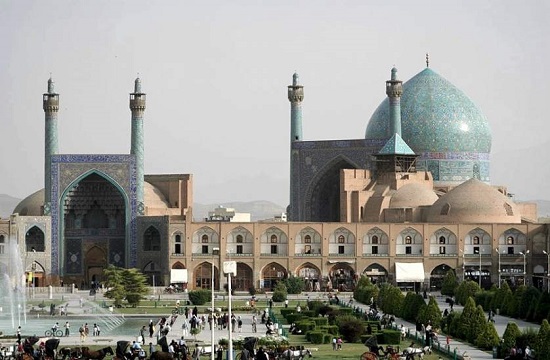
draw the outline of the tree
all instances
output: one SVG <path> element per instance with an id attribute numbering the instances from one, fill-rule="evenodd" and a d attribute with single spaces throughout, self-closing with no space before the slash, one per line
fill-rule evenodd
<path id="1" fill-rule="evenodd" d="M 533 319 L 537 322 L 541 322 L 542 320 L 548 316 L 550 309 L 550 294 L 546 292 L 544 292 L 539 296 L 535 310 Z"/>
<path id="2" fill-rule="evenodd" d="M 404 296 L 399 288 L 395 286 L 385 283 L 387 284 L 383 284 L 380 290 L 377 303 L 380 304 L 380 308 L 384 313 L 393 315 L 400 316 L 403 302 L 404 300 Z"/>
<path id="3" fill-rule="evenodd" d="M 300 294 L 305 288 L 305 281 L 303 277 L 290 276 L 282 281 L 285 285 L 287 289 L 288 294 Z"/>
<path id="4" fill-rule="evenodd" d="M 418 312 L 418 321 L 424 324 L 431 322 L 432 326 L 437 329 L 440 328 L 442 317 L 442 315 L 438 305 L 434 297 L 431 296 L 427 305 L 421 308 Z"/>
<path id="5" fill-rule="evenodd" d="M 534 287 L 530 285 L 522 295 L 520 302 L 518 306 L 518 317 L 522 319 L 528 319 L 530 315 L 530 312 L 534 313 L 535 306 L 531 304 L 534 303 L 533 299 L 538 299 L 540 295 L 540 291 Z M 532 307 L 533 311 L 530 311 Z"/>
<path id="6" fill-rule="evenodd" d="M 118 307 L 122 305 L 122 301 L 126 300 L 128 304 L 135 307 L 149 292 L 147 284 L 147 278 L 137 269 L 133 268 L 129 269 L 121 268 L 110 265 L 108 268 L 104 269 L 103 273 L 106 280 L 106 286 L 108 289 L 103 296 L 114 300 L 114 304 Z"/>
<path id="7" fill-rule="evenodd" d="M 537 336 L 537 340 L 535 346 L 534 346 L 537 359 L 550 360 L 550 325 L 547 319 L 544 319 L 539 329 Z"/>
<path id="8" fill-rule="evenodd" d="M 458 281 L 455 273 L 453 269 L 450 269 L 446 274 L 444 278 L 442 283 L 441 294 L 449 296 L 453 297 L 455 293 L 455 289 L 459 286 Z"/>
<path id="9" fill-rule="evenodd" d="M 358 319 L 354 316 L 341 316 L 336 319 L 336 323 L 338 327 L 340 333 L 344 339 L 348 342 L 356 342 L 360 340 L 362 335 L 366 334 L 366 329 L 362 321 Z"/>
<path id="10" fill-rule="evenodd" d="M 515 322 L 509 322 L 507 326 L 503 335 L 502 351 L 506 354 L 510 353 L 510 349 L 516 345 L 516 338 L 520 336 L 521 332 L 518 326 Z"/>
<path id="11" fill-rule="evenodd" d="M 467 300 L 457 325 L 458 325 L 456 336 L 463 339 L 467 340 L 472 338 L 473 336 L 470 335 L 475 314 L 476 310 L 475 303 L 472 297 L 469 297 Z"/>
<path id="12" fill-rule="evenodd" d="M 272 297 L 273 301 L 276 302 L 282 302 L 286 300 L 288 295 L 287 289 L 286 285 L 282 282 L 278 282 L 275 287 Z"/>
<path id="13" fill-rule="evenodd" d="M 479 304 L 475 309 L 473 318 L 471 323 L 471 327 L 469 331 L 469 336 L 468 341 L 475 344 L 478 334 L 485 332 L 488 323 L 485 317 L 485 313 L 482 307 Z"/>
<path id="14" fill-rule="evenodd" d="M 356 300 L 365 304 L 370 304 L 370 299 L 372 298 L 376 299 L 379 293 L 379 289 L 376 285 L 372 284 L 368 277 L 362 275 L 358 282 L 354 291 L 354 297 Z"/>
<path id="15" fill-rule="evenodd" d="M 492 321 L 485 326 L 485 330 L 478 335 L 474 344 L 478 347 L 485 350 L 491 350 L 494 346 L 498 346 L 500 343 L 500 339 Z"/>
<path id="16" fill-rule="evenodd" d="M 506 281 L 502 281 L 501 288 L 497 289 L 494 296 L 492 301 L 491 308 L 492 310 L 497 311 L 499 308 L 502 314 L 503 309 L 503 305 L 506 297 L 508 293 L 511 293 L 511 289 Z"/>
<path id="17" fill-rule="evenodd" d="M 414 322 L 416 321 L 420 312 L 423 311 L 423 308 L 426 307 L 425 301 L 421 295 L 413 292 L 408 292 L 404 299 L 401 313 L 401 317 L 405 320 L 409 321 Z"/>
<path id="18" fill-rule="evenodd" d="M 474 297 L 477 292 L 481 290 L 477 282 L 472 281 L 468 280 L 463 282 L 459 285 L 455 291 L 455 297 L 457 302 L 462 305 L 465 305 L 469 297 Z"/>

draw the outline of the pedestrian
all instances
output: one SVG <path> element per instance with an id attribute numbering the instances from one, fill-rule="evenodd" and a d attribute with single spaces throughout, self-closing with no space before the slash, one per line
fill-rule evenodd
<path id="1" fill-rule="evenodd" d="M 92 336 L 97 336 L 97 325 L 98 324 L 94 323 L 92 332 Z"/>
<path id="2" fill-rule="evenodd" d="M 17 343 L 20 344 L 21 344 L 21 326 L 18 326 L 16 334 L 17 336 Z"/>
<path id="3" fill-rule="evenodd" d="M 200 360 L 200 349 L 198 344 L 195 344 L 195 348 L 192 355 L 192 360 Z"/>
<path id="4" fill-rule="evenodd" d="M 332 340 L 332 350 L 335 351 L 336 351 L 337 347 L 337 340 L 335 336 Z"/>
<path id="5" fill-rule="evenodd" d="M 100 336 L 100 332 L 101 330 L 99 326 L 100 325 L 96 325 L 96 335 L 99 336 Z"/>
<path id="6" fill-rule="evenodd" d="M 249 350 L 244 347 L 243 348 L 241 354 L 241 360 L 250 360 L 250 354 Z"/>
<path id="7" fill-rule="evenodd" d="M 70 325 L 68 321 L 65 324 L 65 335 L 67 338 L 70 334 Z"/>
<path id="8" fill-rule="evenodd" d="M 187 337 L 188 336 L 189 328 L 189 324 L 186 319 L 184 319 L 182 325 L 182 335 L 183 337 Z"/>
<path id="9" fill-rule="evenodd" d="M 87 337 L 89 334 L 89 330 L 88 325 L 89 324 L 85 323 L 84 328 L 85 336 Z"/>
<path id="10" fill-rule="evenodd" d="M 216 360 L 222 360 L 223 358 L 223 348 L 220 344 L 217 349 L 216 356 L 217 354 Z"/>
<path id="11" fill-rule="evenodd" d="M 156 351 L 156 347 L 151 341 L 149 344 L 149 355 L 150 357 L 152 353 Z"/>
<path id="12" fill-rule="evenodd" d="M 257 331 L 257 320 L 255 315 L 253 315 L 252 318 L 252 322 L 251 324 L 252 328 L 252 332 L 256 333 Z"/>
<path id="13" fill-rule="evenodd" d="M 79 328 L 80 341 L 82 344 L 85 340 L 85 336 L 86 337 L 84 325 L 83 325 Z"/>
<path id="14" fill-rule="evenodd" d="M 83 298 L 81 297 L 79 301 L 81 309 L 83 306 Z"/>
<path id="15" fill-rule="evenodd" d="M 240 316 L 239 316 L 237 320 L 238 332 L 240 333 L 242 332 L 242 328 L 243 322 Z"/>
<path id="16" fill-rule="evenodd" d="M 153 321 L 154 320 L 150 319 L 149 324 L 149 334 L 150 338 L 152 338 L 155 330 L 154 326 Z"/>
<path id="17" fill-rule="evenodd" d="M 285 308 L 289 308 L 288 307 L 289 302 L 288 299 L 285 299 L 285 300 L 284 304 Z"/>
<path id="18" fill-rule="evenodd" d="M 337 340 L 337 350 L 342 350 L 342 344 L 343 342 L 340 336 Z"/>

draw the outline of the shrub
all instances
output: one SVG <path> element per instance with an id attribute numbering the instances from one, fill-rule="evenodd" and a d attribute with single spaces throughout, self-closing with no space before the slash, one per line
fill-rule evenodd
<path id="1" fill-rule="evenodd" d="M 255 287 L 253 286 L 252 285 L 249 289 L 249 294 L 252 295 L 256 295 L 257 291 Z"/>
<path id="2" fill-rule="evenodd" d="M 284 283 L 280 282 L 276 284 L 276 286 L 273 293 L 272 298 L 274 302 L 282 302 L 286 300 L 288 294 L 287 289 Z"/>
<path id="3" fill-rule="evenodd" d="M 338 328 L 339 332 L 342 336 L 347 342 L 358 342 L 362 335 L 366 334 L 366 329 L 362 321 L 354 317 L 347 317 L 346 320 L 338 321 Z"/>
<path id="4" fill-rule="evenodd" d="M 324 333 L 320 331 L 309 331 L 307 334 L 307 338 L 311 343 L 316 344 L 323 344 L 324 342 L 325 333 Z M 328 334 L 329 336 L 331 335 L 329 334 Z"/>
<path id="5" fill-rule="evenodd" d="M 315 318 L 311 318 L 311 319 L 316 325 L 317 326 L 321 326 L 328 325 L 328 318 L 322 317 L 317 317 Z"/>
<path id="6" fill-rule="evenodd" d="M 209 290 L 200 289 L 198 290 L 192 290 L 188 292 L 189 299 L 192 303 L 194 305 L 202 305 L 211 300 L 211 291 Z"/>
<path id="7" fill-rule="evenodd" d="M 288 314 L 286 317 L 287 322 L 290 323 L 295 323 L 300 320 L 306 318 L 302 315 L 304 314 L 296 313 L 291 313 L 293 314 Z"/>
<path id="8" fill-rule="evenodd" d="M 299 294 L 304 290 L 305 286 L 305 282 L 303 278 L 299 277 L 292 276 L 288 278 L 283 280 L 283 282 L 285 285 L 287 289 L 288 294 Z"/>
<path id="9" fill-rule="evenodd" d="M 338 326 L 334 325 L 322 325 L 324 326 L 320 326 L 319 329 L 324 332 L 333 335 L 338 335 Z"/>
<path id="10" fill-rule="evenodd" d="M 304 319 L 306 320 L 301 320 L 296 323 L 297 328 L 303 332 L 303 333 L 307 333 L 308 331 L 312 331 L 316 329 L 316 326 L 314 322 L 313 322 L 309 319 Z"/>
<path id="11" fill-rule="evenodd" d="M 483 332 L 479 333 L 474 344 L 478 347 L 484 350 L 491 350 L 494 346 L 498 346 L 500 342 L 499 336 L 495 328 L 493 323 L 488 323 Z"/>
<path id="12" fill-rule="evenodd" d="M 301 314 L 305 317 L 315 317 L 317 316 L 313 310 L 303 310 L 305 311 L 301 311 Z"/>
<path id="13" fill-rule="evenodd" d="M 507 326 L 503 335 L 503 340 L 502 345 L 504 353 L 507 354 L 511 351 L 509 350 L 516 345 L 516 340 L 521 334 L 521 332 L 518 326 L 515 322 L 509 322 Z"/>
<path id="14" fill-rule="evenodd" d="M 286 319 L 289 314 L 293 314 L 295 311 L 295 309 L 289 308 L 281 308 L 280 311 L 281 315 Z"/>
<path id="15" fill-rule="evenodd" d="M 441 294 L 444 295 L 450 296 L 454 296 L 455 290 L 458 286 L 458 281 L 455 273 L 454 270 L 450 269 L 446 274 L 443 280 L 441 291 Z"/>
<path id="16" fill-rule="evenodd" d="M 384 330 L 383 331 L 383 339 L 384 339 L 382 343 L 387 344 L 400 344 L 401 340 L 401 332 L 397 330 L 392 330 L 386 329 Z"/>

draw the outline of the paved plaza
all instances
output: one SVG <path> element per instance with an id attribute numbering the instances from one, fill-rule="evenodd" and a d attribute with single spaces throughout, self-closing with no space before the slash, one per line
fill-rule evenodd
<path id="1" fill-rule="evenodd" d="M 66 321 L 71 322 L 71 336 L 60 338 L 60 346 L 77 346 L 81 344 L 114 346 L 118 340 L 137 341 L 141 326 L 148 326 L 149 318 L 143 314 L 135 316 L 143 320 L 143 324 L 139 323 L 133 329 L 127 330 L 125 335 L 115 329 L 111 331 L 103 329 L 101 336 L 88 336 L 82 344 L 78 333 L 78 328 L 81 324 L 75 322 L 77 316 L 79 320 L 86 316 L 90 317 L 89 324 L 93 324 L 97 314 L 91 314 L 92 303 L 86 301 L 89 293 L 81 291 L 74 294 L 64 295 L 64 301 L 68 304 L 69 312 L 68 316 L 44 317 L 44 330 L 58 320 L 61 330 Z M 257 332 L 252 332 L 252 312 L 242 313 L 240 312 L 236 314 L 242 318 L 243 324 L 241 331 L 236 328 L 231 337 L 236 340 L 251 336 L 261 337 L 266 335 L 266 327 L 260 321 L 258 316 Z M 455 349 L 459 355 L 466 353 L 474 359 L 491 359 L 492 355 L 450 338 L 448 343 L 451 350 Z M 509 321 L 516 322 L 521 329 L 532 328 L 538 331 L 538 325 L 498 315 L 494 317 L 496 331 L 501 337 Z M 168 341 L 181 339 L 183 333 L 182 326 L 184 315 L 179 315 L 167 336 Z M 195 336 L 197 341 L 201 346 L 210 346 L 212 333 L 207 323 L 205 329 Z M 214 330 L 215 344 L 221 338 L 229 338 L 228 329 L 218 331 L 216 326 Z M 257 309 L 263 310 L 268 308 L 268 299 L 266 295 L 261 295 L 257 303 Z M 401 325 L 415 332 L 415 324 L 396 318 L 397 327 Z M 326 300 L 326 293 L 309 293 L 310 300 Z M 442 311 L 449 306 L 442 295 L 435 296 Z M 167 307 L 167 315 L 151 315 L 150 319 L 156 323 L 162 316 L 169 317 L 172 307 Z M 307 300 L 308 294 L 289 295 L 289 300 Z M 163 294 L 162 299 L 171 299 L 175 303 L 177 299 L 182 297 L 181 293 L 169 295 Z M 151 338 L 148 333 L 144 341 L 147 349 L 149 342 L 156 344 L 157 333 Z M 188 334 L 185 339 L 188 344 L 192 344 L 195 340 L 194 336 Z M 351 293 L 342 293 L 339 298 L 346 300 L 350 298 Z M 439 340 L 443 347 L 447 340 L 445 336 L 440 335 Z M 359 306 L 364 310 L 368 310 L 368 306 L 354 302 L 354 306 Z M 248 299 L 249 295 L 237 295 L 235 299 Z M 454 311 L 462 311 L 462 306 L 454 305 Z M 103 298 L 99 292 L 96 296 L 101 302 Z M 124 319 L 132 319 L 133 315 L 126 315 Z M 111 316 L 121 317 L 115 313 Z M 81 307 L 81 299 L 85 299 Z M 280 303 L 274 306 L 282 306 Z M 204 311 L 204 307 L 198 307 Z M 92 330 L 90 326 L 90 334 Z"/>

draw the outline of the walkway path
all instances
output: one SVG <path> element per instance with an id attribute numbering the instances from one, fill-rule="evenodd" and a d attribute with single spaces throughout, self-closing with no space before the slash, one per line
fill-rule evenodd
<path id="1" fill-rule="evenodd" d="M 85 303 L 88 298 L 88 293 L 84 291 L 79 291 L 75 294 L 64 294 L 64 301 L 69 304 L 69 317 L 60 317 L 59 323 L 61 327 L 68 318 L 70 322 L 72 316 L 81 316 L 89 312 L 89 304 Z M 88 336 L 84 344 L 110 345 L 114 347 L 117 340 L 125 340 L 129 341 L 136 340 L 140 330 L 138 326 L 135 330 L 135 336 L 126 336 L 115 333 L 105 333 L 98 337 Z M 266 327 L 259 322 L 257 327 L 258 333 L 253 333 L 251 325 L 252 313 L 239 313 L 243 321 L 242 332 L 234 332 L 232 337 L 236 340 L 249 336 L 265 336 Z M 459 355 L 467 354 L 474 359 L 492 359 L 492 354 L 477 349 L 467 344 L 451 339 L 449 345 L 451 350 L 456 349 Z M 520 329 L 533 328 L 538 331 L 539 326 L 519 320 L 512 319 L 507 317 L 495 315 L 495 328 L 501 337 L 508 323 L 512 321 L 517 323 Z M 60 338 L 60 346 L 73 346 L 80 345 L 78 330 L 79 324 L 72 322 L 71 336 Z M 182 337 L 181 325 L 184 317 L 179 315 L 167 337 L 168 341 Z M 200 344 L 210 345 L 211 339 L 211 332 L 208 325 L 195 337 Z M 411 330 L 411 333 L 415 331 L 415 324 L 409 322 L 397 317 L 396 322 L 398 326 L 402 325 Z M 228 330 L 218 331 L 214 329 L 215 344 L 221 338 L 229 338 Z M 437 301 L 442 311 L 448 307 L 443 296 L 436 295 Z M 323 293 L 310 293 L 311 300 L 325 300 L 327 296 Z M 267 302 L 263 295 L 259 297 L 258 308 L 265 309 Z M 300 295 L 289 295 L 290 300 L 296 299 L 307 300 L 307 294 Z M 176 299 L 182 295 L 162 295 L 163 299 Z M 354 306 L 358 306 L 364 310 L 368 310 L 368 306 L 354 301 Z M 341 293 L 340 299 L 349 299 L 351 293 Z M 439 339 L 442 346 L 446 343 L 446 339 L 442 334 Z M 194 337 L 190 335 L 185 338 L 188 343 L 194 341 Z M 145 338 L 147 345 L 150 339 L 155 344 L 157 338 Z M 455 311 L 462 311 L 462 306 L 454 305 Z M 244 299 L 250 296 L 235 296 L 236 299 Z M 81 297 L 84 301 L 84 307 L 79 306 Z M 102 295 L 97 293 L 97 298 L 101 301 Z M 148 320 L 144 320 L 144 325 L 148 325 Z M 155 315 L 151 318 L 156 319 L 160 315 Z M 46 321 L 51 322 L 52 317 Z"/>

